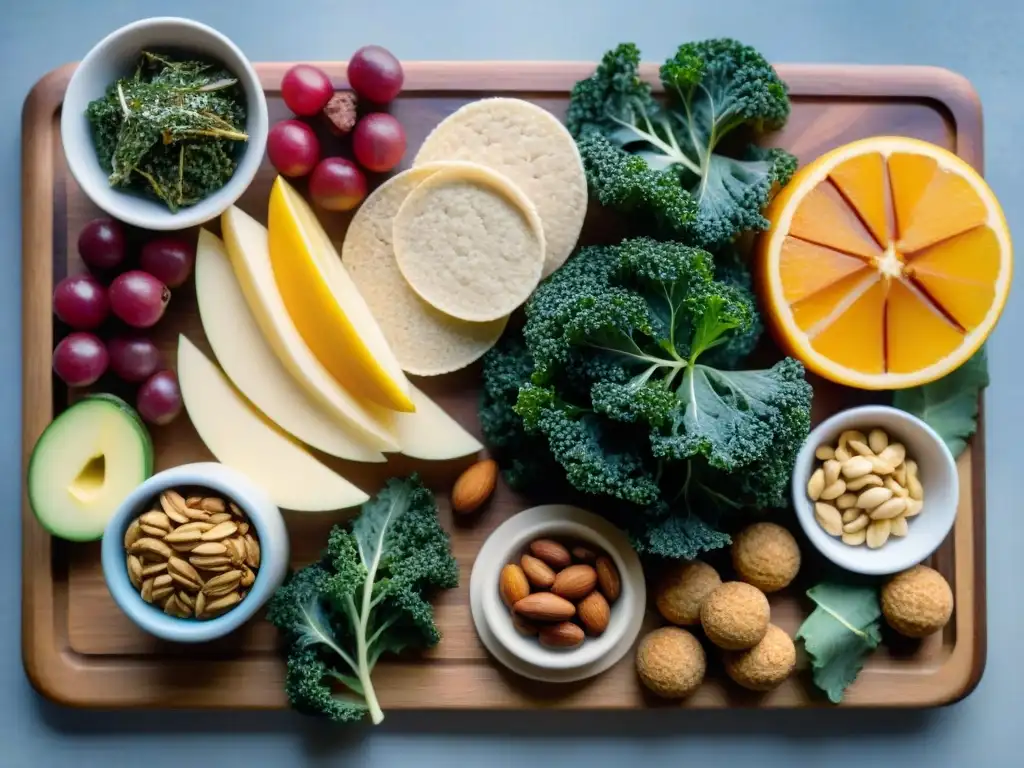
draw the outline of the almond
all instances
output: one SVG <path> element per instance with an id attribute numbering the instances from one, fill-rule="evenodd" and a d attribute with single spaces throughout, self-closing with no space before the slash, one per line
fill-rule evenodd
<path id="1" fill-rule="evenodd" d="M 621 580 L 617 569 L 613 561 L 608 556 L 599 556 L 596 562 L 596 570 L 598 587 L 610 603 L 618 599 L 621 591 Z"/>
<path id="2" fill-rule="evenodd" d="M 513 626 L 519 633 L 525 636 L 537 636 L 539 629 L 537 625 L 521 616 L 513 614 L 512 619 Z"/>
<path id="3" fill-rule="evenodd" d="M 610 619 L 610 607 L 604 596 L 598 591 L 593 591 L 580 602 L 577 607 L 577 612 L 580 620 L 589 635 L 599 636 L 607 629 Z"/>
<path id="4" fill-rule="evenodd" d="M 530 585 L 524 572 L 520 566 L 515 564 L 508 564 L 503 567 L 499 579 L 499 592 L 505 604 L 511 608 L 516 602 L 530 595 Z"/>
<path id="5" fill-rule="evenodd" d="M 597 583 L 597 573 L 593 567 L 583 564 L 576 564 L 563 569 L 556 576 L 552 588 L 552 592 L 571 601 L 576 601 L 583 598 L 593 591 Z"/>
<path id="6" fill-rule="evenodd" d="M 575 615 L 575 606 L 567 600 L 551 593 L 545 592 L 539 592 L 530 595 L 516 602 L 513 607 L 514 612 L 526 618 L 541 621 L 566 621 Z"/>
<path id="7" fill-rule="evenodd" d="M 558 542 L 548 539 L 538 539 L 531 543 L 529 548 L 532 554 L 544 562 L 552 568 L 556 570 L 560 570 L 570 565 L 571 561 L 571 557 L 567 548 Z"/>
<path id="8" fill-rule="evenodd" d="M 577 546 L 572 548 L 571 553 L 573 559 L 582 563 L 591 564 L 595 562 L 597 555 L 594 551 L 584 546 Z"/>
<path id="9" fill-rule="evenodd" d="M 451 502 L 453 513 L 461 515 L 468 514 L 476 511 L 483 505 L 495 490 L 498 472 L 498 465 L 494 460 L 488 459 L 472 465 L 461 474 L 454 484 L 451 497 Z"/>
<path id="10" fill-rule="evenodd" d="M 543 627 L 539 630 L 539 640 L 542 645 L 554 648 L 573 648 L 579 646 L 584 640 L 584 632 L 580 627 L 570 622 L 563 622 Z"/>
<path id="11" fill-rule="evenodd" d="M 521 558 L 520 565 L 528 581 L 535 587 L 542 589 L 549 589 L 554 583 L 556 575 L 554 571 L 545 563 L 532 555 L 524 554 Z"/>

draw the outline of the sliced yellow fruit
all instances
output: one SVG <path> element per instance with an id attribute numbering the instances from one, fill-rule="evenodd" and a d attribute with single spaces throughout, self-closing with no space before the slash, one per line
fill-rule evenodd
<path id="1" fill-rule="evenodd" d="M 267 342 L 297 383 L 336 419 L 352 427 L 370 448 L 386 452 L 398 450 L 394 412 L 355 396 L 336 381 L 307 346 L 288 313 L 275 281 L 270 259 L 267 230 L 247 214 L 233 206 L 222 214 L 221 221 L 225 244 L 232 267 L 250 310 Z"/>
<path id="2" fill-rule="evenodd" d="M 298 511 L 328 511 L 360 505 L 368 499 L 368 495 L 319 462 L 259 414 L 231 384 L 218 368 L 186 336 L 180 335 L 178 348 L 177 369 L 183 402 L 193 425 L 206 446 L 218 461 L 244 474 L 269 494 L 277 506 Z"/>
<path id="3" fill-rule="evenodd" d="M 412 458 L 431 460 L 445 460 L 458 458 L 476 453 L 482 449 L 481 443 L 469 433 L 422 391 L 410 384 L 410 392 L 416 408 L 415 413 L 402 413 L 397 415 L 398 437 L 401 453 Z"/>
<path id="4" fill-rule="evenodd" d="M 409 383 L 370 310 L 342 263 L 334 247 L 310 206 L 282 177 L 278 177 L 271 191 L 268 221 L 270 257 L 275 279 L 287 311 L 308 347 L 331 375 L 354 394 L 396 411 L 414 411 L 414 404 L 410 398 Z"/>
<path id="5" fill-rule="evenodd" d="M 799 170 L 765 210 L 771 227 L 758 241 L 756 277 L 768 324 L 781 347 L 815 373 L 841 384 L 866 389 L 899 389 L 928 383 L 959 367 L 985 342 L 1003 311 L 1012 280 L 1013 264 L 1012 242 L 1002 209 L 991 189 L 971 166 L 942 147 L 907 137 L 880 136 L 853 142 L 827 153 Z"/>
<path id="6" fill-rule="evenodd" d="M 273 423 L 305 444 L 335 457 L 362 462 L 385 462 L 384 455 L 366 444 L 357 431 L 314 402 L 283 365 L 265 339 L 246 301 L 233 270 L 223 242 L 204 227 L 198 237 L 195 272 L 197 302 L 204 332 L 218 363 L 236 388 Z"/>

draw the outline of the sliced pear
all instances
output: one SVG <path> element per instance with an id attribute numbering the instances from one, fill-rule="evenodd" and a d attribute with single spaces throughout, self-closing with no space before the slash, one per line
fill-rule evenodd
<path id="1" fill-rule="evenodd" d="M 408 382 L 384 335 L 315 214 L 308 204 L 282 177 L 278 177 L 271 190 L 268 219 L 270 257 L 276 282 L 287 311 L 308 347 L 335 379 L 354 394 L 396 411 L 410 412 L 414 410 Z"/>
<path id="2" fill-rule="evenodd" d="M 232 267 L 247 303 L 265 338 L 281 362 L 300 385 L 317 401 L 338 419 L 354 428 L 371 448 L 387 452 L 399 450 L 395 431 L 394 412 L 355 396 L 336 381 L 309 349 L 288 313 L 274 277 L 270 259 L 267 230 L 251 217 L 233 205 L 222 214 L 221 221 L 225 244 Z"/>
<path id="3" fill-rule="evenodd" d="M 289 437 L 262 417 L 229 382 L 222 372 L 186 336 L 180 335 L 178 348 L 177 369 L 183 402 L 193 425 L 210 452 L 222 463 L 241 472 L 266 490 L 277 506 L 298 511 L 317 512 L 353 507 L 366 502 L 368 495 L 316 460 Z"/>
<path id="4" fill-rule="evenodd" d="M 444 460 L 457 458 L 476 453 L 483 449 L 481 443 L 460 425 L 429 397 L 410 383 L 411 398 L 416 408 L 415 413 L 402 413 L 397 416 L 398 437 L 403 455 L 414 458 L 430 460 Z"/>

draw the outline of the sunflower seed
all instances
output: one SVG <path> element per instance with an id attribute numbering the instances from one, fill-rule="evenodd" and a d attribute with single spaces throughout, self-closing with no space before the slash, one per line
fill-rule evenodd
<path id="1" fill-rule="evenodd" d="M 205 614 L 215 615 L 223 612 L 236 605 L 241 601 L 241 597 L 238 592 L 233 591 L 215 600 L 208 601 L 205 607 Z"/>
<path id="2" fill-rule="evenodd" d="M 124 545 L 125 549 L 129 549 L 141 536 L 141 525 L 138 519 L 135 519 L 128 527 L 124 535 Z"/>
<path id="3" fill-rule="evenodd" d="M 185 503 L 187 507 L 194 508 L 198 508 L 204 497 L 198 496 L 191 496 L 187 498 Z"/>
<path id="4" fill-rule="evenodd" d="M 205 611 L 206 601 L 206 597 L 203 592 L 199 592 L 195 598 L 195 602 L 193 607 L 195 615 L 199 618 Z"/>
<path id="5" fill-rule="evenodd" d="M 233 502 L 229 502 L 228 506 L 230 511 L 233 516 L 240 519 L 244 519 L 245 515 L 243 511 Z"/>
<path id="6" fill-rule="evenodd" d="M 200 504 L 200 508 L 208 512 L 215 513 L 225 512 L 226 506 L 224 500 L 216 497 L 207 497 L 202 500 Z"/>
<path id="7" fill-rule="evenodd" d="M 153 579 L 151 578 L 143 581 L 140 592 L 140 595 L 145 602 L 149 603 L 153 603 Z"/>
<path id="8" fill-rule="evenodd" d="M 220 574 L 233 569 L 233 567 L 228 561 L 228 563 L 216 566 L 199 566 L 199 569 L 205 573 Z"/>
<path id="9" fill-rule="evenodd" d="M 222 555 L 220 556 L 191 556 L 188 561 L 197 568 L 215 568 L 219 566 L 226 566 L 230 565 L 230 559 Z"/>
<path id="10" fill-rule="evenodd" d="M 255 575 L 249 567 L 243 565 L 243 574 L 239 582 L 239 587 L 248 588 L 255 582 Z"/>
<path id="11" fill-rule="evenodd" d="M 197 529 L 185 530 L 186 526 L 181 526 L 165 536 L 164 539 L 168 544 L 181 544 L 200 541 L 202 537 L 203 533 Z"/>
<path id="12" fill-rule="evenodd" d="M 173 585 L 169 585 L 161 588 L 154 587 L 152 593 L 153 601 L 158 603 L 173 593 L 175 589 Z"/>
<path id="13" fill-rule="evenodd" d="M 209 521 L 210 514 L 204 510 L 191 508 L 187 508 L 183 511 L 191 521 L 200 521 L 205 522 Z"/>
<path id="14" fill-rule="evenodd" d="M 134 555 L 127 555 L 127 569 L 130 582 L 136 589 L 140 589 L 143 581 L 143 567 L 140 559 Z"/>
<path id="15" fill-rule="evenodd" d="M 233 565 L 240 566 L 244 561 L 246 557 L 246 546 L 243 538 L 239 536 L 224 540 L 229 556 Z"/>
<path id="16" fill-rule="evenodd" d="M 219 542 L 201 542 L 191 550 L 193 555 L 202 556 L 228 556 L 228 549 L 225 543 Z"/>
<path id="17" fill-rule="evenodd" d="M 182 585 L 195 591 L 202 587 L 203 581 L 196 569 L 189 562 L 173 556 L 168 562 L 168 569 L 171 576 Z"/>
<path id="18" fill-rule="evenodd" d="M 177 595 L 171 594 L 167 599 L 164 605 L 164 612 L 169 615 L 176 616 L 180 610 L 176 596 Z"/>
<path id="19" fill-rule="evenodd" d="M 202 534 L 203 541 L 218 541 L 234 535 L 239 530 L 240 526 L 232 521 L 228 521 L 216 525 L 211 529 Z"/>
<path id="20" fill-rule="evenodd" d="M 243 535 L 248 534 L 250 527 L 249 523 L 243 521 L 238 524 L 238 532 Z"/>
<path id="21" fill-rule="evenodd" d="M 161 573 L 167 569 L 167 561 L 161 561 L 156 563 L 144 565 L 142 571 L 143 578 L 149 578 Z"/>
<path id="22" fill-rule="evenodd" d="M 260 548 L 257 540 L 252 535 L 247 533 L 244 537 L 246 548 L 246 554 L 245 563 L 251 568 L 258 568 L 260 564 Z"/>
<path id="23" fill-rule="evenodd" d="M 166 515 L 173 521 L 180 524 L 188 522 L 188 519 L 184 511 L 184 501 L 181 496 L 172 490 L 168 490 L 161 494 L 160 499 L 160 505 Z"/>
<path id="24" fill-rule="evenodd" d="M 215 577 L 206 582 L 203 586 L 202 591 L 209 597 L 214 597 L 222 595 L 234 590 L 238 585 L 243 575 L 242 571 L 238 570 L 231 570 Z"/>
<path id="25" fill-rule="evenodd" d="M 144 537 L 137 540 L 131 545 L 130 550 L 131 554 L 142 555 L 153 555 L 157 557 L 165 559 L 170 557 L 172 553 L 171 548 L 165 543 L 158 539 L 148 537 Z"/>
<path id="26" fill-rule="evenodd" d="M 179 590 L 176 596 L 179 603 L 191 611 L 195 606 L 195 598 L 187 592 L 183 590 Z"/>
<path id="27" fill-rule="evenodd" d="M 153 526 L 142 524 L 141 529 L 142 533 L 146 535 L 158 538 L 162 538 L 167 532 L 166 530 Z"/>
<path id="28" fill-rule="evenodd" d="M 212 526 L 226 521 L 232 518 L 231 514 L 227 512 L 216 512 L 218 513 L 211 514 L 208 523 Z"/>
<path id="29" fill-rule="evenodd" d="M 171 521 L 167 515 L 161 511 L 152 510 L 141 515 L 139 519 L 142 524 L 161 529 L 166 532 L 170 531 L 173 526 Z"/>

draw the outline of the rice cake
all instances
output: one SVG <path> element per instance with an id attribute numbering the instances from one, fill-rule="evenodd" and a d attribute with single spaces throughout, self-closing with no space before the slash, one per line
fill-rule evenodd
<path id="1" fill-rule="evenodd" d="M 422 181 L 441 168 L 458 167 L 461 163 L 435 163 L 408 170 L 391 178 L 372 192 L 362 204 L 349 225 L 341 251 L 342 261 L 381 328 L 386 339 L 404 371 L 412 375 L 431 376 L 447 373 L 466 367 L 479 358 L 497 342 L 507 322 L 507 317 L 483 323 L 475 323 L 459 320 L 441 312 L 424 301 L 408 284 L 398 268 L 393 247 L 392 234 L 393 220 L 405 199 Z"/>
<path id="2" fill-rule="evenodd" d="M 462 160 L 480 163 L 504 175 L 520 188 L 534 202 L 543 225 L 547 250 L 543 272 L 545 277 L 563 264 L 574 249 L 583 226 L 588 200 L 588 190 L 581 158 L 575 142 L 563 124 L 547 110 L 521 99 L 497 97 L 481 99 L 463 106 L 440 123 L 424 141 L 414 161 L 414 166 L 445 160 Z"/>
<path id="3" fill-rule="evenodd" d="M 397 265 L 406 281 L 423 300 L 442 312 L 462 320 L 484 322 L 506 317 L 527 299 L 539 282 L 544 261 L 545 245 L 543 230 L 537 211 L 527 196 L 505 177 L 483 166 L 466 164 L 436 171 L 409 193 L 393 220 L 393 246 Z"/>

